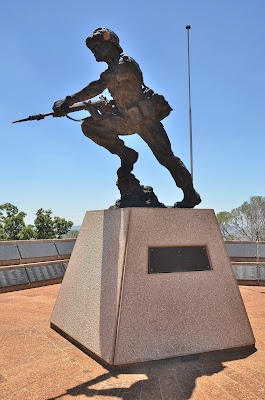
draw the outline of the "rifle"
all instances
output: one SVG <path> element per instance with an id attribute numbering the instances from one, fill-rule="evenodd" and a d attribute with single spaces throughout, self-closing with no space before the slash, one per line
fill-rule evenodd
<path id="1" fill-rule="evenodd" d="M 88 101 L 80 102 L 68 107 L 65 111 L 65 116 L 70 119 L 76 121 L 82 121 L 82 119 L 80 120 L 73 119 L 72 117 L 68 116 L 68 113 L 76 112 L 79 111 L 84 110 L 88 111 L 93 119 L 95 120 L 99 118 L 101 114 L 115 114 L 115 105 L 113 100 L 108 100 L 105 96 L 101 96 L 98 100 L 93 101 L 89 100 Z M 22 122 L 36 120 L 38 121 L 43 119 L 48 116 L 61 117 L 60 115 L 56 115 L 56 112 L 51 112 L 49 113 L 33 115 L 21 120 L 13 121 L 13 123 L 17 123 Z"/>

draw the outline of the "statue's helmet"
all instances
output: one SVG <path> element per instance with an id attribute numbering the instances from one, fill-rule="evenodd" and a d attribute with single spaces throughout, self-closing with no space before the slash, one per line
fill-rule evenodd
<path id="1" fill-rule="evenodd" d="M 93 47 L 93 43 L 97 41 L 107 42 L 111 42 L 117 47 L 121 54 L 123 51 L 119 43 L 119 39 L 117 35 L 112 31 L 108 28 L 102 27 L 103 28 L 98 28 L 93 32 L 91 36 L 89 36 L 86 40 L 86 45 L 91 51 Z"/>

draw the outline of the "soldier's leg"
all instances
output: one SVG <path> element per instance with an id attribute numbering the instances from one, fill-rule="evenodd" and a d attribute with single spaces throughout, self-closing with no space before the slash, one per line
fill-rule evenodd
<path id="1" fill-rule="evenodd" d="M 139 132 L 139 134 L 142 138 L 149 146 L 155 156 L 160 163 L 169 170 L 177 186 L 183 189 L 184 199 L 174 205 L 180 208 L 191 208 L 200 203 L 201 201 L 200 197 L 194 189 L 191 175 L 181 160 L 173 154 L 168 136 L 161 122 L 154 124 L 146 124 Z"/>
<path id="2" fill-rule="evenodd" d="M 118 155 L 121 160 L 121 167 L 117 170 L 118 175 L 117 186 L 121 194 L 121 199 L 116 202 L 116 206 L 120 208 L 127 207 L 142 207 L 147 205 L 147 199 L 149 199 L 139 181 L 131 172 L 134 164 L 137 160 L 138 156 L 137 152 L 125 146 L 123 141 L 119 137 L 118 135 L 125 135 L 133 133 L 130 129 L 130 125 L 126 119 L 118 116 L 107 116 L 94 120 L 90 117 L 83 122 L 82 127 L 83 133 L 89 138 L 99 145 L 104 147 L 112 153 Z M 157 201 L 155 203 L 153 195 L 152 200 L 156 207 L 164 206 Z"/>
<path id="3" fill-rule="evenodd" d="M 105 148 L 113 154 L 115 154 L 119 156 L 121 160 L 121 166 L 118 170 L 118 175 L 119 177 L 127 175 L 128 173 L 132 171 L 134 163 L 138 160 L 138 153 L 134 150 L 130 148 L 125 146 L 124 142 L 119 138 L 118 134 L 131 134 L 126 132 L 126 124 L 123 120 L 119 121 L 115 118 L 115 120 L 110 116 L 107 118 L 101 118 L 98 120 L 94 120 L 90 117 L 91 118 L 86 118 L 82 124 L 82 130 L 85 136 L 89 138 L 97 144 Z M 118 126 L 119 131 L 115 130 Z"/>

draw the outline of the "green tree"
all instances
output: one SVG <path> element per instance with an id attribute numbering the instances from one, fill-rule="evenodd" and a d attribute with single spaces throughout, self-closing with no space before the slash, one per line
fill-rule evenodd
<path id="1" fill-rule="evenodd" d="M 258 239 L 259 240 L 265 240 L 265 197 L 261 196 L 252 196 L 249 202 L 245 202 L 239 207 L 231 211 L 232 217 L 232 222 L 238 232 L 238 236 L 244 240 L 250 240 L 254 241 Z"/>
<path id="2" fill-rule="evenodd" d="M 43 210 L 41 207 L 36 214 L 36 218 L 34 222 L 35 226 L 36 238 L 39 239 L 45 239 L 60 238 L 64 235 L 72 228 L 73 222 L 71 221 L 67 221 L 66 219 L 57 217 L 52 218 L 52 210 Z"/>
<path id="3" fill-rule="evenodd" d="M 67 234 L 67 233 L 71 228 L 73 226 L 73 222 L 71 221 L 67 221 L 66 219 L 57 217 L 54 217 L 54 230 L 55 234 L 58 239 L 62 238 L 63 235 Z"/>
<path id="4" fill-rule="evenodd" d="M 234 235 L 232 234 L 233 230 L 232 223 L 232 214 L 229 212 L 223 211 L 217 214 L 217 218 L 220 228 L 222 234 L 225 240 L 232 240 L 234 239 Z"/>
<path id="5" fill-rule="evenodd" d="M 18 208 L 10 203 L 6 203 L 0 206 L 0 235 L 3 240 L 19 240 L 21 231 L 26 225 L 24 221 L 24 217 L 26 216 L 26 213 L 22 211 L 19 212 Z"/>
<path id="6" fill-rule="evenodd" d="M 78 234 L 79 234 L 79 230 L 70 230 L 65 236 L 65 238 L 70 238 L 68 239 L 73 238 L 77 238 Z"/>
<path id="7" fill-rule="evenodd" d="M 22 230 L 20 232 L 19 239 L 22 240 L 28 240 L 35 239 L 36 237 L 36 233 L 34 227 L 35 226 L 30 224 L 22 228 Z"/>
<path id="8" fill-rule="evenodd" d="M 234 209 L 229 213 L 224 212 L 217 214 L 217 218 L 220 225 L 220 228 L 225 238 L 226 238 L 226 232 L 230 232 L 233 236 L 234 239 L 241 240 L 249 240 L 253 241 L 258 240 L 265 240 L 265 197 L 261 196 L 254 196 L 250 198 L 250 200 L 245 202 L 239 207 Z"/>
<path id="9" fill-rule="evenodd" d="M 53 211 L 49 210 L 43 210 L 41 207 L 36 213 L 36 218 L 34 221 L 36 236 L 37 239 L 51 239 L 55 237 L 54 227 L 54 223 L 51 216 Z"/>
<path id="10" fill-rule="evenodd" d="M 42 239 L 47 239 L 60 238 L 65 235 L 71 228 L 74 223 L 63 218 L 56 217 L 52 218 L 52 210 L 45 210 L 41 208 L 37 211 L 34 223 L 36 225 L 26 225 L 24 220 L 26 213 L 18 210 L 18 208 L 10 203 L 6 203 L 1 205 L 0 206 L 0 240 L 19 240 Z"/>
<path id="11" fill-rule="evenodd" d="M 3 225 L 4 224 L 0 223 L 0 240 L 6 240 L 6 237 Z"/>

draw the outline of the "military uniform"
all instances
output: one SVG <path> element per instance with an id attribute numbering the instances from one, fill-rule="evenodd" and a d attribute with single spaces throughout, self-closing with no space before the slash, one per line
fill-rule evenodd
<path id="1" fill-rule="evenodd" d="M 91 117 L 85 119 L 82 125 L 83 133 L 99 145 L 104 147 L 121 158 L 122 165 L 126 168 L 126 164 L 130 164 L 137 160 L 137 155 L 135 151 L 125 146 L 119 135 L 130 135 L 136 133 L 146 142 L 159 162 L 169 170 L 178 187 L 183 188 L 189 184 L 192 180 L 190 174 L 180 159 L 174 156 L 169 139 L 163 126 L 160 120 L 161 116 L 152 101 L 153 92 L 146 87 L 143 83 L 142 73 L 136 61 L 127 56 L 122 56 L 117 64 L 112 66 L 102 73 L 100 77 L 105 83 L 114 101 L 115 106 L 111 115 L 100 115 L 96 120 Z M 163 118 L 172 110 L 165 101 L 168 107 Z M 141 103 L 146 103 L 146 107 Z"/>
<path id="2" fill-rule="evenodd" d="M 134 59 L 128 56 L 122 55 L 123 51 L 120 46 L 118 36 L 112 31 L 106 28 L 98 28 L 86 40 L 87 46 L 93 53 L 97 61 L 105 61 L 108 65 L 108 69 L 101 74 L 99 80 L 91 83 L 81 91 L 54 104 L 54 110 L 60 110 L 77 102 L 93 98 L 107 89 L 114 100 L 108 102 L 111 107 L 107 107 L 107 112 L 94 113 L 91 117 L 85 119 L 82 124 L 82 130 L 85 135 L 99 145 L 104 147 L 112 153 L 118 155 L 121 160 L 121 166 L 118 171 L 118 178 L 126 177 L 133 170 L 133 164 L 137 161 L 138 153 L 134 150 L 127 147 L 119 136 L 137 133 L 148 145 L 159 162 L 169 170 L 177 186 L 183 190 L 184 194 L 183 201 L 174 205 L 181 207 L 193 207 L 201 202 L 200 197 L 193 187 L 191 175 L 181 160 L 173 154 L 167 134 L 161 122 L 172 110 L 164 97 L 155 93 L 144 84 L 142 73 L 139 66 Z"/>

